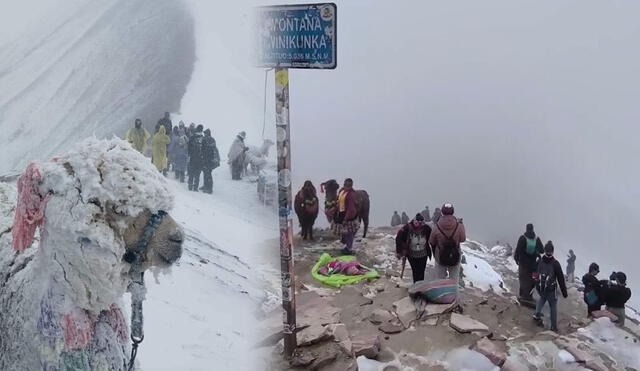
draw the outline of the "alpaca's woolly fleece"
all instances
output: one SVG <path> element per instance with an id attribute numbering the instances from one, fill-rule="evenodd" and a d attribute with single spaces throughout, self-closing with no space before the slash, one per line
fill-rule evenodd
<path id="1" fill-rule="evenodd" d="M 4 183 L 0 190 L 0 281 L 0 370 L 65 370 L 69 369 L 114 370 L 125 369 L 129 351 L 127 325 L 119 305 L 128 285 L 128 265 L 121 261 L 126 247 L 122 235 L 132 219 L 144 211 L 171 210 L 173 201 L 165 179 L 146 158 L 121 139 L 101 140 L 93 138 L 81 142 L 67 154 L 47 162 L 31 164 L 18 183 L 17 210 L 5 204 L 15 204 L 16 192 Z M 14 218 L 13 233 L 7 232 L 8 221 Z M 16 252 L 11 247 L 11 234 L 15 240 Z M 35 230 L 38 225 L 40 234 L 36 235 Z"/>

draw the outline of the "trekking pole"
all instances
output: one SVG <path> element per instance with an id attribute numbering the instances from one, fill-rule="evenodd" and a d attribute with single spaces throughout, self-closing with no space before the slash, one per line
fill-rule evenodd
<path id="1" fill-rule="evenodd" d="M 407 260 L 406 256 L 403 256 L 402 259 L 402 266 L 401 271 L 400 278 L 403 279 L 404 271 L 405 271 L 406 263 Z"/>

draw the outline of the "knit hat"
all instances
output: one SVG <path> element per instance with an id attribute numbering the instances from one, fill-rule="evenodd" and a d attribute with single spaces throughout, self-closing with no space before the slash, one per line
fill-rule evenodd
<path id="1" fill-rule="evenodd" d="M 414 220 L 419 221 L 424 221 L 424 218 L 422 214 L 418 213 L 417 213 L 414 219 Z"/>
<path id="2" fill-rule="evenodd" d="M 454 213 L 454 208 L 452 204 L 450 203 L 445 203 L 442 207 L 441 211 L 443 215 L 453 215 Z"/>
<path id="3" fill-rule="evenodd" d="M 544 252 L 547 253 L 553 253 L 554 251 L 554 247 L 552 241 L 548 241 L 545 245 L 544 248 Z"/>
<path id="4" fill-rule="evenodd" d="M 591 263 L 589 267 L 589 272 L 593 272 L 594 271 L 598 272 L 600 271 L 599 266 L 598 264 L 594 262 L 595 263 Z"/>

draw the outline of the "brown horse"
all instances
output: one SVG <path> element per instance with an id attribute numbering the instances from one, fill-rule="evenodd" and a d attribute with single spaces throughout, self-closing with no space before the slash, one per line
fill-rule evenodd
<path id="1" fill-rule="evenodd" d="M 329 223 L 332 222 L 338 210 L 338 193 L 340 186 L 334 178 L 321 184 L 321 192 L 326 193 L 325 204 L 325 214 Z M 356 190 L 357 199 L 356 202 L 357 203 L 358 215 L 359 220 L 364 223 L 364 228 L 363 237 L 366 237 L 369 223 L 370 203 L 370 199 L 368 193 L 364 190 Z"/>
<path id="2" fill-rule="evenodd" d="M 311 181 L 306 180 L 300 191 L 296 195 L 294 201 L 295 202 L 294 209 L 298 217 L 301 229 L 301 233 L 304 240 L 309 239 L 313 240 L 313 226 L 318 215 L 319 211 L 319 201 L 316 194 L 316 190 Z"/>

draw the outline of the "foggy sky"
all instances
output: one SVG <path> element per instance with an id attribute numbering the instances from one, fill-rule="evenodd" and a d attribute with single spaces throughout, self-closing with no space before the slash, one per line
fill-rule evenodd
<path id="1" fill-rule="evenodd" d="M 354 177 L 356 188 L 366 189 L 371 195 L 373 224 L 388 224 L 393 210 L 407 211 L 411 217 L 428 203 L 432 209 L 446 201 L 454 202 L 458 216 L 464 218 L 469 237 L 490 243 L 499 239 L 514 244 L 527 222 L 533 222 L 543 240 L 553 240 L 560 250 L 576 249 L 580 268 L 596 257 L 632 272 L 628 256 L 640 257 L 635 243 L 640 203 L 637 172 L 640 81 L 640 52 L 637 47 L 640 43 L 640 2 L 565 1 L 559 2 L 481 1 L 443 2 L 427 1 L 338 1 L 338 68 L 333 71 L 291 71 L 292 161 L 296 188 L 307 178 L 317 183 L 332 178 Z"/>
<path id="2" fill-rule="evenodd" d="M 453 202 L 458 216 L 463 217 L 469 237 L 489 243 L 499 239 L 513 244 L 528 222 L 533 222 L 543 240 L 553 240 L 559 250 L 576 249 L 578 272 L 594 258 L 615 269 L 625 269 L 633 284 L 633 267 L 638 254 L 635 231 L 640 219 L 640 194 L 636 162 L 640 155 L 637 143 L 640 119 L 640 50 L 640 3 L 634 0 L 618 1 L 575 0 L 569 1 L 426 1 L 338 0 L 338 69 L 331 71 L 290 71 L 292 160 L 295 188 L 308 178 L 316 184 L 331 178 L 354 177 L 356 187 L 368 190 L 372 199 L 372 225 L 387 225 L 394 209 L 413 215 L 427 204 L 433 208 L 447 201 Z M 247 129 L 251 144 L 257 144 L 262 118 L 263 73 L 248 62 L 250 43 L 247 15 L 257 0 L 195 7 L 195 11 L 207 11 L 219 31 L 208 48 L 198 45 L 197 58 L 211 66 L 208 74 L 197 71 L 187 95 L 199 94 L 201 107 L 182 108 L 224 136 L 218 143 L 229 142 L 237 131 Z M 25 16 L 39 14 L 24 6 L 24 14 L 0 16 L 0 35 L 25 28 Z M 267 96 L 267 136 L 274 138 L 273 77 L 270 73 Z M 229 92 L 227 81 L 232 81 L 235 89 Z M 205 0 L 191 0 L 200 4 L 213 4 Z"/>

